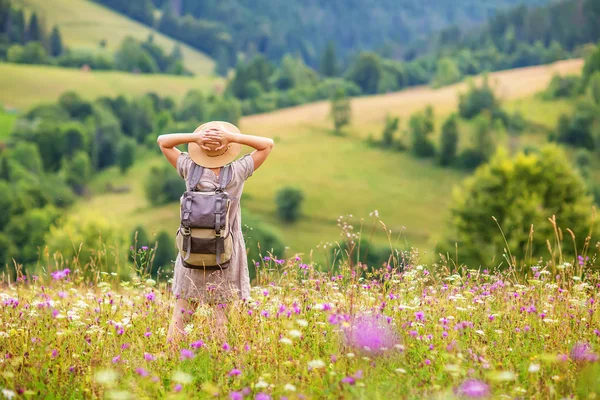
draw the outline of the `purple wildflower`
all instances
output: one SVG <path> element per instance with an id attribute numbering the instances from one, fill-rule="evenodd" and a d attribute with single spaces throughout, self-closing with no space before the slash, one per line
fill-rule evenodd
<path id="1" fill-rule="evenodd" d="M 182 389 L 182 385 L 180 384 L 178 384 L 174 386 L 174 391 L 176 392 L 180 392 Z"/>
<path id="2" fill-rule="evenodd" d="M 231 370 L 228 374 L 228 376 L 237 376 L 241 374 L 242 373 L 241 370 L 235 368 Z"/>
<path id="3" fill-rule="evenodd" d="M 346 338 L 349 345 L 360 350 L 368 349 L 372 352 L 378 353 L 386 349 L 392 348 L 399 342 L 396 334 L 390 326 L 375 316 L 365 315 L 355 317 L 351 322 L 350 327 L 345 330 Z"/>
<path id="4" fill-rule="evenodd" d="M 419 311 L 414 314 L 417 321 L 423 321 L 425 320 L 425 316 L 424 312 L 420 311 Z"/>
<path id="5" fill-rule="evenodd" d="M 255 400 L 271 400 L 271 396 L 268 395 L 268 394 L 261 392 L 259 393 L 257 393 L 255 397 Z"/>
<path id="6" fill-rule="evenodd" d="M 151 293 L 146 294 L 146 299 L 150 300 L 148 301 L 153 301 L 155 298 L 155 293 L 153 292 L 149 292 Z"/>
<path id="7" fill-rule="evenodd" d="M 71 270 L 67 268 L 63 270 L 58 270 L 54 272 L 51 273 L 51 277 L 52 276 L 54 280 L 61 280 L 66 278 L 71 271 L 69 271 Z"/>
<path id="8" fill-rule="evenodd" d="M 198 349 L 204 347 L 205 345 L 205 343 L 201 340 L 199 340 L 192 343 L 191 342 L 191 347 L 194 349 Z"/>
<path id="9" fill-rule="evenodd" d="M 489 396 L 490 392 L 489 386 L 485 383 L 481 381 L 474 379 L 468 379 L 459 386 L 456 391 L 457 395 L 464 397 L 475 399 L 485 398 Z"/>
<path id="10" fill-rule="evenodd" d="M 136 368 L 135 371 L 137 374 L 143 377 L 145 377 L 149 375 L 147 371 L 143 368 Z"/>
<path id="11" fill-rule="evenodd" d="M 187 349 L 182 349 L 180 353 L 181 357 L 179 358 L 182 360 L 188 359 L 192 359 L 194 357 L 194 353 L 191 350 Z"/>
<path id="12" fill-rule="evenodd" d="M 356 381 L 354 378 L 355 377 L 347 376 L 340 381 L 343 383 L 345 383 L 350 385 L 354 385 Z"/>
<path id="13" fill-rule="evenodd" d="M 116 356 L 112 358 L 112 363 L 116 363 L 120 362 L 121 358 L 121 356 L 119 355 Z"/>
<path id="14" fill-rule="evenodd" d="M 144 359 L 147 361 L 153 361 L 155 359 L 153 355 L 148 353 L 144 353 Z"/>
<path id="15" fill-rule="evenodd" d="M 574 345 L 570 353 L 570 358 L 577 362 L 594 362 L 598 360 L 598 356 L 592 352 L 591 345 L 585 342 L 579 342 Z"/>
<path id="16" fill-rule="evenodd" d="M 229 396 L 230 400 L 242 400 L 244 396 L 243 395 L 242 393 L 238 391 L 233 391 L 235 392 L 231 392 Z"/>
<path id="17" fill-rule="evenodd" d="M 147 251 L 148 250 L 148 246 L 144 246 L 146 245 L 142 246 L 141 247 L 142 252 L 143 251 Z"/>
<path id="18" fill-rule="evenodd" d="M 223 350 L 225 351 L 229 351 L 231 349 L 229 345 L 227 345 L 229 344 L 225 342 L 222 347 Z"/>

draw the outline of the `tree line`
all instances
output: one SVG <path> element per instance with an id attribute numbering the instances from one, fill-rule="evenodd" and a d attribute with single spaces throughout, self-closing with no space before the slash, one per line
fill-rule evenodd
<path id="1" fill-rule="evenodd" d="M 192 75 L 189 71 L 184 68 L 182 50 L 177 44 L 168 55 L 155 41 L 151 33 L 146 40 L 140 41 L 128 36 L 123 39 L 118 49 L 112 54 L 105 49 L 105 42 L 100 42 L 98 51 L 71 50 L 64 45 L 59 26 L 54 26 L 50 33 L 46 32 L 42 21 L 34 11 L 27 20 L 22 9 L 11 6 L 8 0 L 0 0 L 0 61 L 4 61 L 22 64 L 42 64 L 53 65 L 70 68 L 80 68 L 84 66 L 99 70 L 116 70 L 141 73 L 160 73 L 178 75 Z"/>

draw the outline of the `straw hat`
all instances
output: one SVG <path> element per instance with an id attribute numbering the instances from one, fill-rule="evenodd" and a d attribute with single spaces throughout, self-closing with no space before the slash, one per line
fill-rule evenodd
<path id="1" fill-rule="evenodd" d="M 215 145 L 207 144 L 206 146 L 212 149 L 211 151 L 204 150 L 196 143 L 188 143 L 188 152 L 192 160 L 197 164 L 207 168 L 216 168 L 221 167 L 235 160 L 238 155 L 241 151 L 242 146 L 238 143 L 229 143 L 226 148 L 219 150 L 214 150 L 220 145 Z M 239 129 L 234 125 L 230 123 L 222 121 L 212 121 L 199 126 L 194 132 L 194 133 L 209 129 L 217 129 L 226 130 L 230 132 L 241 133 Z"/>

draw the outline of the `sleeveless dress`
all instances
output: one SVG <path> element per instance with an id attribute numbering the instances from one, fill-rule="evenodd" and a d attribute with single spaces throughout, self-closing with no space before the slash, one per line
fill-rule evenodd
<path id="1" fill-rule="evenodd" d="M 241 299 L 248 299 L 250 295 L 250 283 L 245 242 L 242 234 L 240 201 L 245 181 L 253 174 L 254 168 L 252 156 L 248 154 L 232 163 L 232 180 L 225 190 L 231 196 L 232 200 L 230 211 L 231 227 L 233 238 L 233 251 L 229 267 L 224 270 L 202 270 L 190 269 L 183 266 L 180 253 L 178 254 L 175 264 L 172 290 L 174 295 L 178 298 L 193 300 L 211 304 L 220 303 Z M 213 191 L 218 185 L 218 177 L 210 168 L 205 168 L 202 174 L 196 190 L 205 191 Z M 177 170 L 180 176 L 185 180 L 194 162 L 187 152 L 182 152 L 177 161 Z"/>

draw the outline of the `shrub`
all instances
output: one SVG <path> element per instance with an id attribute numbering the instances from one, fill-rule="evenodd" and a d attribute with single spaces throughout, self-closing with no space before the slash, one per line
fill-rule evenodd
<path id="1" fill-rule="evenodd" d="M 568 228 L 574 232 L 577 248 L 581 249 L 590 229 L 592 204 L 591 196 L 586 195 L 587 189 L 582 179 L 569 163 L 563 151 L 557 146 L 547 145 L 538 153 L 527 155 L 521 153 L 511 158 L 503 152 L 497 153 L 490 162 L 481 167 L 454 192 L 451 207 L 451 228 L 446 241 L 447 249 L 454 249 L 454 243 L 458 245 L 459 261 L 472 267 L 505 264 L 503 256 L 508 248 L 518 261 L 532 262 L 549 251 L 546 240 L 554 236 L 554 226 L 547 220 L 555 216 L 562 230 Z M 565 246 L 562 256 L 573 255 L 573 246 Z M 505 235 L 508 247 L 496 223 L 492 217 L 496 219 Z M 530 231 L 532 224 L 536 232 L 530 240 Z"/>
<path id="2" fill-rule="evenodd" d="M 350 100 L 346 96 L 345 92 L 342 88 L 338 88 L 335 93 L 331 100 L 331 115 L 333 119 L 335 132 L 339 132 L 342 127 L 349 124 L 351 119 L 351 111 Z"/>
<path id="3" fill-rule="evenodd" d="M 499 105 L 492 88 L 490 86 L 487 77 L 485 77 L 481 86 L 477 87 L 471 84 L 468 92 L 459 96 L 459 112 L 460 116 L 466 119 L 470 119 L 478 115 L 485 110 L 489 110 L 493 115 L 499 107 Z"/>
<path id="4" fill-rule="evenodd" d="M 147 177 L 145 185 L 145 192 L 147 200 L 154 206 L 163 205 L 179 199 L 185 190 L 185 181 L 179 177 L 176 172 L 171 166 L 166 165 L 161 167 L 152 167 Z"/>
<path id="5" fill-rule="evenodd" d="M 580 82 L 580 77 L 573 75 L 560 76 L 562 75 L 554 75 L 547 89 L 543 92 L 542 97 L 545 99 L 549 100 L 561 98 L 568 98 L 572 97 L 577 94 Z"/>
<path id="6" fill-rule="evenodd" d="M 442 127 L 441 137 L 440 135 L 439 161 L 440 165 L 448 165 L 453 162 L 456 157 L 459 135 L 458 137 L 457 114 L 452 114 L 447 118 Z"/>
<path id="7" fill-rule="evenodd" d="M 277 211 L 279 216 L 283 221 L 288 223 L 295 222 L 300 217 L 300 207 L 304 197 L 302 191 L 295 188 L 287 187 L 277 191 L 275 200 L 277 205 Z"/>

